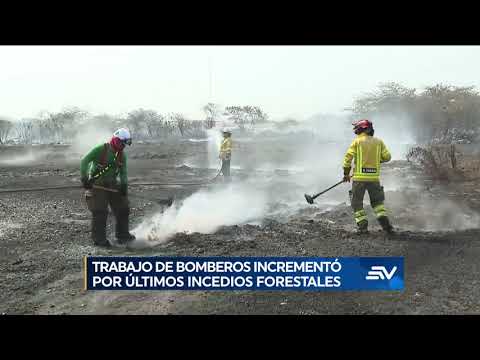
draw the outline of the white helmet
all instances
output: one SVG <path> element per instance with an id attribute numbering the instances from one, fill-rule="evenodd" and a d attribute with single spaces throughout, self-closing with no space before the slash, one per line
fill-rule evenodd
<path id="1" fill-rule="evenodd" d="M 225 128 L 222 129 L 222 133 L 227 133 L 231 134 L 232 133 L 230 129 L 230 128 L 225 127 Z"/>
<path id="2" fill-rule="evenodd" d="M 118 138 L 123 142 L 129 145 L 131 145 L 132 141 L 131 140 L 131 136 L 130 131 L 126 128 L 120 128 L 114 132 L 113 136 Z"/>

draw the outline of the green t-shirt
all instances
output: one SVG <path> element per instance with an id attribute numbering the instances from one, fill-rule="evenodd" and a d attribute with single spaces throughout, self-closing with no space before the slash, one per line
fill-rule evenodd
<path id="1" fill-rule="evenodd" d="M 106 182 L 116 182 L 118 175 L 120 178 L 120 183 L 125 186 L 128 182 L 127 173 L 127 156 L 124 151 L 122 155 L 122 166 L 119 168 L 117 164 L 116 155 L 108 143 L 107 149 L 106 166 L 110 166 L 108 170 L 105 172 L 97 179 L 99 183 Z M 97 173 L 99 168 L 102 154 L 104 150 L 105 144 L 100 144 L 96 146 L 81 159 L 80 170 L 81 177 L 91 176 Z"/>

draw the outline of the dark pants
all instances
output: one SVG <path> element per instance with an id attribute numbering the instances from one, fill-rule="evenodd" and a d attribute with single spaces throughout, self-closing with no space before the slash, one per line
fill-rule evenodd
<path id="1" fill-rule="evenodd" d="M 383 186 L 381 186 L 379 182 L 367 182 L 353 181 L 351 193 L 351 203 L 354 213 L 354 217 L 357 224 L 368 224 L 368 218 L 363 206 L 363 201 L 366 190 L 368 192 L 371 205 L 378 219 L 382 217 L 387 217 L 387 212 L 384 205 L 385 196 Z"/>
<path id="2" fill-rule="evenodd" d="M 120 212 L 124 211 L 129 210 L 129 204 L 127 196 L 123 196 L 119 193 L 109 192 L 104 190 L 98 189 L 90 189 L 92 196 L 86 196 L 87 206 L 91 212 L 108 212 L 109 204 L 115 216 Z"/>
<path id="3" fill-rule="evenodd" d="M 100 245 L 104 245 L 108 243 L 106 236 L 106 225 L 108 213 L 108 206 L 110 206 L 116 219 L 116 235 L 119 239 L 129 232 L 129 214 L 130 212 L 128 198 L 118 193 L 114 193 L 99 189 L 93 189 L 86 191 L 85 196 L 88 209 L 92 212 L 92 238 L 95 244 Z"/>
<path id="4" fill-rule="evenodd" d="M 222 166 L 221 171 L 224 177 L 226 182 L 230 181 L 230 159 L 226 160 L 222 160 Z"/>

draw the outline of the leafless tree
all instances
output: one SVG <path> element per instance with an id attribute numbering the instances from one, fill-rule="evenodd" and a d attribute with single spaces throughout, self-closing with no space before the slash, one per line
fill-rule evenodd
<path id="1" fill-rule="evenodd" d="M 177 127 L 182 137 L 186 135 L 185 134 L 187 129 L 187 121 L 183 114 L 177 113 L 171 113 L 169 116 L 170 121 Z"/>
<path id="2" fill-rule="evenodd" d="M 19 138 L 22 143 L 26 144 L 30 144 L 33 142 L 34 136 L 34 120 L 32 119 L 23 119 L 17 123 L 16 126 L 16 131 Z"/>
<path id="3" fill-rule="evenodd" d="M 241 130 L 244 130 L 246 126 L 247 122 L 244 111 L 242 106 L 227 106 L 225 109 L 224 115 L 228 116 L 229 120 L 231 120 L 237 125 L 238 125 Z"/>
<path id="4" fill-rule="evenodd" d="M 141 108 L 140 109 L 134 110 L 128 113 L 126 120 L 127 126 L 132 133 L 132 136 L 135 136 L 137 138 L 141 138 L 146 127 L 146 122 L 148 110 L 145 110 Z"/>
<path id="5" fill-rule="evenodd" d="M 148 137 L 153 138 L 157 138 L 161 136 L 165 132 L 164 129 L 165 125 L 164 127 L 165 118 L 162 114 L 158 114 L 158 113 L 154 111 L 150 111 L 146 113 L 146 117 L 145 124 Z"/>
<path id="6" fill-rule="evenodd" d="M 43 114 L 41 129 L 43 140 L 47 139 L 57 142 L 68 140 L 74 136 L 78 130 L 78 126 L 80 121 L 85 119 L 88 115 L 88 113 L 76 107 L 69 108 L 66 108 L 60 112 L 56 113 L 51 113 L 47 112 Z"/>
<path id="7" fill-rule="evenodd" d="M 206 116 L 205 122 L 205 126 L 208 130 L 214 127 L 218 118 L 221 113 L 220 105 L 212 103 L 209 103 L 203 107 L 203 111 L 205 112 Z"/>
<path id="8" fill-rule="evenodd" d="M 266 122 L 268 119 L 268 115 L 262 111 L 259 107 L 255 106 L 244 106 L 243 109 L 250 124 L 253 126 L 257 124 Z"/>
<path id="9" fill-rule="evenodd" d="M 13 127 L 13 123 L 7 120 L 1 119 L 0 120 L 0 144 L 5 144 L 8 139 L 8 137 Z"/>
<path id="10" fill-rule="evenodd" d="M 369 117 L 381 120 L 384 118 L 398 115 L 398 118 L 410 119 L 411 124 L 402 124 L 406 126 L 415 125 L 417 140 L 424 142 L 434 138 L 442 138 L 444 142 L 453 135 L 452 130 L 478 131 L 480 124 L 480 96 L 473 86 L 462 87 L 440 84 L 425 87 L 422 92 L 396 83 L 380 84 L 376 91 L 362 95 L 354 101 L 353 106 L 347 109 L 356 117 Z"/>
<path id="11" fill-rule="evenodd" d="M 227 115 L 234 123 L 238 125 L 240 129 L 245 130 L 247 125 L 255 126 L 257 124 L 265 122 L 268 120 L 268 115 L 259 108 L 260 107 L 247 105 L 248 106 L 230 106 L 226 107 L 224 115 Z"/>

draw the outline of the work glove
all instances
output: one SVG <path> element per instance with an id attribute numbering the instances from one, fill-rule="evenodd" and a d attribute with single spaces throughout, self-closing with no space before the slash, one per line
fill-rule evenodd
<path id="1" fill-rule="evenodd" d="M 350 173 L 351 168 L 344 168 L 344 172 L 343 181 L 346 182 L 350 182 L 351 178 Z"/>
<path id="2" fill-rule="evenodd" d="M 87 177 L 82 177 L 81 181 L 83 185 L 84 188 L 87 189 L 91 189 L 93 184 L 92 180 Z"/>
<path id="3" fill-rule="evenodd" d="M 120 191 L 119 189 L 121 195 L 123 196 L 127 196 L 127 184 L 121 184 L 120 189 Z"/>

